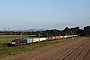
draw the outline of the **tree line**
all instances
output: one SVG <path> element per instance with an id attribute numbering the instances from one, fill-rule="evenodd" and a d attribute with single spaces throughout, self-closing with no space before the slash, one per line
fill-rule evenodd
<path id="1" fill-rule="evenodd" d="M 18 31 L 14 32 L 16 31 L 0 31 L 0 35 L 22 35 L 20 34 L 25 35 L 30 35 L 43 36 L 52 36 L 65 35 L 73 35 L 86 36 L 90 36 L 90 26 L 87 26 L 82 29 L 78 28 L 80 27 L 70 28 L 67 27 L 63 30 L 54 29 L 50 30 L 42 31 L 33 32 L 35 31 L 32 32 L 28 31 L 29 32 Z"/>

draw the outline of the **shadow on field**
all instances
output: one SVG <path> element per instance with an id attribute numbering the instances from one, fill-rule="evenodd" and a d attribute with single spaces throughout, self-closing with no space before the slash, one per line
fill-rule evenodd
<path id="1" fill-rule="evenodd" d="M 5 43 L 5 46 L 10 47 L 15 46 L 10 43 Z"/>

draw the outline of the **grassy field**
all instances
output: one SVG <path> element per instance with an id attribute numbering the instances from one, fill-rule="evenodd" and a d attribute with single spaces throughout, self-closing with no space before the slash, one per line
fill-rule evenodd
<path id="1" fill-rule="evenodd" d="M 7 46 L 4 44 L 9 43 L 10 43 L 12 39 L 15 39 L 13 38 L 0 38 L 0 48 L 5 47 Z"/>
<path id="2" fill-rule="evenodd" d="M 43 42 L 40 42 L 28 45 L 18 46 L 10 47 L 4 46 L 0 47 L 0 59 L 1 59 L 15 55 L 24 53 L 34 51 L 39 49 L 45 46 L 49 46 L 57 43 L 64 42 L 72 40 L 76 40 L 80 38 L 81 37 L 78 37 L 74 39 L 68 38 L 69 39 L 56 40 Z M 3 45 L 4 43 L 11 42 L 12 38 L 13 40 L 14 38 L 9 37 L 11 38 L 0 38 L 0 44 Z"/>

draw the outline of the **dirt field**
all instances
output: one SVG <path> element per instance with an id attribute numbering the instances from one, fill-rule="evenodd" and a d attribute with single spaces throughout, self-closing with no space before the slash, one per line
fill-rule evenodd
<path id="1" fill-rule="evenodd" d="M 59 43 L 51 46 L 45 47 L 39 50 L 32 52 L 27 53 L 20 55 L 12 56 L 14 57 L 7 58 L 4 60 L 90 60 L 90 38 L 88 37 L 86 37 L 78 40 L 74 40 L 66 42 Z"/>

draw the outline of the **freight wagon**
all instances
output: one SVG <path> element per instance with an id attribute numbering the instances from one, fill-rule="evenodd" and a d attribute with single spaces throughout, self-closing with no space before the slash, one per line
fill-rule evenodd
<path id="1" fill-rule="evenodd" d="M 42 37 L 38 38 L 34 38 L 22 39 L 18 39 L 12 40 L 11 44 L 14 45 L 22 45 L 34 43 L 39 42 L 45 41 L 58 40 L 62 39 L 75 37 L 79 35 L 68 35 L 66 36 L 54 36 L 44 37 L 40 38 Z"/>

